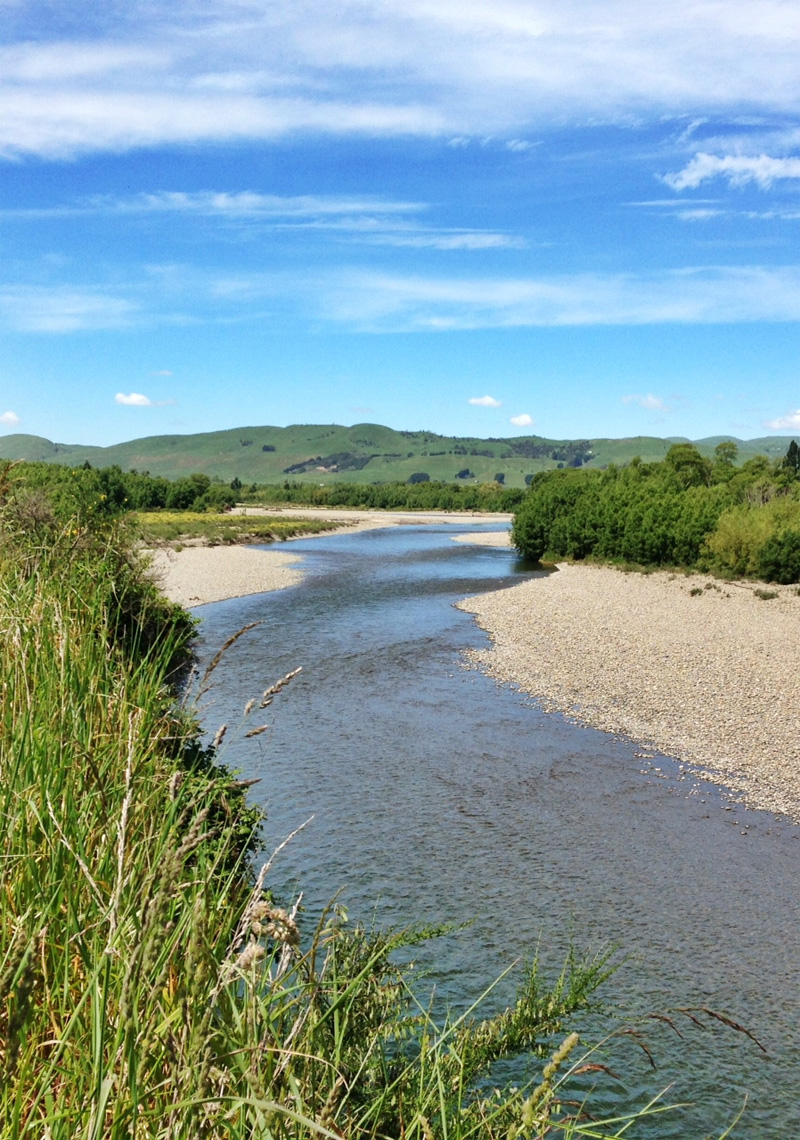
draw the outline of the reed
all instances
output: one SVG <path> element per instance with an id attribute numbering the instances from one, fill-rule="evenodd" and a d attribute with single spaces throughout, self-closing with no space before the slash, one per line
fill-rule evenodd
<path id="1" fill-rule="evenodd" d="M 661 1110 L 660 1103 L 603 1124 L 566 1104 L 565 1081 L 582 1067 L 574 1037 L 564 1039 L 571 1017 L 588 1006 L 610 968 L 608 958 L 571 956 L 553 985 L 545 985 L 535 964 L 528 970 L 517 1004 L 497 1017 L 478 1020 L 475 1007 L 459 1018 L 440 1022 L 418 1001 L 394 955 L 432 932 L 375 932 L 351 926 L 335 907 L 304 933 L 300 906 L 280 907 L 269 892 L 270 862 L 255 877 L 250 868 L 260 819 L 245 803 L 246 790 L 203 743 L 195 716 L 176 704 L 174 681 L 191 645 L 192 623 L 143 580 L 124 537 L 113 525 L 92 528 L 52 520 L 33 539 L 19 530 L 8 507 L 0 541 L 0 847 L 0 1135 L 3 1140 L 134 1138 L 145 1140 L 344 1137 L 446 1138 L 631 1135 L 632 1121 Z M 494 1094 L 481 1089 L 497 1059 L 526 1051 L 550 1060 L 533 1086 Z M 259 703 L 267 706 L 291 680 L 291 674 L 266 690 Z"/>

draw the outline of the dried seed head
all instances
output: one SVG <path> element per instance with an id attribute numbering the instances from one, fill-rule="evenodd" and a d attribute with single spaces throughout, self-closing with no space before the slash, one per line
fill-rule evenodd
<path id="1" fill-rule="evenodd" d="M 294 946 L 299 945 L 300 935 L 296 922 L 283 908 L 272 907 L 265 903 L 261 903 L 253 910 L 251 929 L 255 935 L 272 938 L 287 945 Z"/>
<path id="2" fill-rule="evenodd" d="M 176 770 L 172 775 L 169 782 L 169 797 L 171 801 L 175 800 L 178 792 L 184 780 L 184 771 Z"/>
<path id="3" fill-rule="evenodd" d="M 227 731 L 227 724 L 223 724 L 218 728 L 213 741 L 213 749 L 218 749 Z"/>
<path id="4" fill-rule="evenodd" d="M 273 696 L 278 693 L 296 676 L 302 671 L 302 666 L 289 672 L 272 685 L 265 690 L 262 696 L 260 707 L 264 708 L 271 704 Z"/>
<path id="5" fill-rule="evenodd" d="M 257 736 L 268 730 L 271 726 L 268 724 L 263 724 L 245 733 L 244 738 L 247 739 Z"/>
<path id="6" fill-rule="evenodd" d="M 265 951 L 263 947 L 256 942 L 250 942 L 239 955 L 235 963 L 236 968 L 242 971 L 246 971 L 256 965 L 265 955 Z"/>

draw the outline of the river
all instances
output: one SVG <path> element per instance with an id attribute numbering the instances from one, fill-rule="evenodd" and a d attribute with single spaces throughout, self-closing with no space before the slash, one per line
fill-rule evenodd
<path id="1" fill-rule="evenodd" d="M 596 1104 L 609 1109 L 623 1088 L 632 1102 L 671 1085 L 666 1099 L 695 1102 L 652 1125 L 647 1137 L 694 1140 L 722 1131 L 747 1099 L 746 1112 L 732 1135 L 749 1140 L 783 1140 L 800 1135 L 800 969 L 797 956 L 800 829 L 767 813 L 744 809 L 670 759 L 540 709 L 535 701 L 464 666 L 464 650 L 485 645 L 486 635 L 452 603 L 465 596 L 512 584 L 533 571 L 517 562 L 512 551 L 452 542 L 453 525 L 398 527 L 305 540 L 291 547 L 304 558 L 305 581 L 290 589 L 201 607 L 201 654 L 211 655 L 233 631 L 252 621 L 261 622 L 228 652 L 203 715 L 211 734 L 222 721 L 232 726 L 224 761 L 259 780 L 252 797 L 267 809 L 266 844 L 271 848 L 311 815 L 315 818 L 279 857 L 272 886 L 284 896 L 303 889 L 308 923 L 339 890 L 352 918 L 386 925 L 475 919 L 471 926 L 434 942 L 418 954 L 441 1001 L 462 1009 L 514 960 L 538 954 L 551 973 L 557 973 L 571 942 L 579 949 L 618 945 L 625 961 L 603 988 L 607 1016 L 583 1021 L 586 1039 L 634 1014 L 644 1017 L 643 1039 L 658 1065 L 654 1072 L 631 1036 L 612 1044 L 612 1063 L 622 1082 L 604 1078 Z M 300 665 L 304 669 L 267 711 L 271 730 L 252 740 L 242 740 L 242 707 L 275 679 Z M 705 1006 L 746 1026 L 766 1048 L 706 1017 L 703 1031 L 675 1009 Z M 492 996 L 493 1007 L 513 997 L 513 972 Z"/>

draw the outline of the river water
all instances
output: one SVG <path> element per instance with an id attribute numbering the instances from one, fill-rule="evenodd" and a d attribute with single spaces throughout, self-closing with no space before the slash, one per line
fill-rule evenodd
<path id="1" fill-rule="evenodd" d="M 302 889 L 309 923 L 339 890 L 352 918 L 383 925 L 474 921 L 470 927 L 440 939 L 416 955 L 441 1001 L 461 1010 L 510 964 L 537 951 L 551 973 L 557 972 L 572 942 L 578 950 L 617 945 L 626 959 L 601 992 L 612 1019 L 584 1019 L 585 1039 L 633 1014 L 645 1018 L 641 1033 L 658 1067 L 654 1072 L 630 1035 L 611 1045 L 612 1066 L 622 1082 L 603 1077 L 595 1106 L 618 1107 L 621 1087 L 632 1103 L 671 1085 L 666 1100 L 695 1102 L 640 1132 L 641 1136 L 695 1140 L 722 1131 L 747 1099 L 747 1109 L 732 1135 L 749 1140 L 786 1140 L 800 1136 L 800 970 L 797 951 L 800 829 L 767 813 L 744 809 L 712 786 L 693 778 L 671 759 L 541 710 L 535 701 L 465 666 L 464 650 L 485 645 L 487 636 L 453 602 L 468 595 L 504 587 L 537 573 L 517 562 L 512 551 L 454 543 L 452 525 L 399 527 L 306 540 L 291 547 L 304 558 L 305 580 L 291 589 L 201 607 L 201 655 L 209 655 L 246 622 L 263 623 L 237 641 L 216 673 L 212 701 L 202 712 L 211 733 L 224 721 L 232 727 L 223 760 L 260 781 L 252 795 L 267 810 L 266 837 L 270 849 L 312 814 L 315 819 L 280 855 L 272 885 L 283 896 Z M 244 741 L 243 706 L 276 678 L 301 665 L 303 670 L 267 711 L 271 731 Z M 747 1027 L 766 1048 L 706 1017 L 703 1031 L 676 1008 L 709 1007 Z M 514 972 L 491 994 L 490 1009 L 513 998 Z"/>

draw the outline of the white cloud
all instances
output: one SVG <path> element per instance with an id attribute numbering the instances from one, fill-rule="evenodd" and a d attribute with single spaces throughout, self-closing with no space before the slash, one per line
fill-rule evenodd
<path id="1" fill-rule="evenodd" d="M 469 405 L 493 408 L 498 408 L 502 406 L 502 402 L 489 395 L 484 395 L 486 396 L 475 398 L 470 398 L 468 401 Z"/>
<path id="2" fill-rule="evenodd" d="M 120 392 L 115 395 L 115 402 L 121 405 L 141 407 L 149 407 L 153 406 L 153 402 L 144 394 L 133 392 L 126 394 Z"/>
<path id="3" fill-rule="evenodd" d="M 701 118 L 747 107 L 751 117 L 800 107 L 795 68 L 800 39 L 798 6 L 776 0 L 678 1 L 655 9 L 636 0 L 536 0 L 436 0 L 342 0 L 334 6 L 319 0 L 240 0 L 199 5 L 195 0 L 134 0 L 115 7 L 112 22 L 102 7 L 82 13 L 82 39 L 66 38 L 71 21 L 45 0 L 29 0 L 20 7 L 18 43 L 0 51 L 0 148 L 10 155 L 70 156 L 89 151 L 228 140 L 278 138 L 291 132 L 382 135 L 418 134 L 457 140 L 490 136 L 523 141 L 530 127 L 606 121 L 629 123 L 670 114 Z"/>
<path id="4" fill-rule="evenodd" d="M 18 415 L 10 410 L 0 414 L 0 424 L 9 427 L 15 427 L 19 425 L 20 419 Z"/>
<path id="5" fill-rule="evenodd" d="M 534 422 L 533 418 L 527 413 L 512 416 L 509 421 L 513 426 L 523 427 L 532 426 Z"/>
<path id="6" fill-rule="evenodd" d="M 764 426 L 771 430 L 779 430 L 800 431 L 800 408 L 797 411 L 790 413 L 785 416 L 764 422 Z"/>
<path id="7" fill-rule="evenodd" d="M 636 404 L 647 410 L 663 412 L 669 411 L 667 404 L 660 398 L 651 393 L 646 395 L 634 394 L 622 396 L 622 404 Z"/>
<path id="8" fill-rule="evenodd" d="M 741 186 L 754 181 L 762 188 L 768 188 L 778 179 L 800 179 L 800 157 L 775 158 L 762 154 L 757 156 L 735 155 L 720 156 L 699 152 L 680 172 L 665 175 L 663 180 L 677 190 L 696 188 L 704 182 L 718 176 L 724 176 L 732 186 Z"/>
<path id="9" fill-rule="evenodd" d="M 162 369 L 152 373 L 151 375 L 158 377 L 171 377 L 174 373 L 170 370 L 166 369 Z"/>

